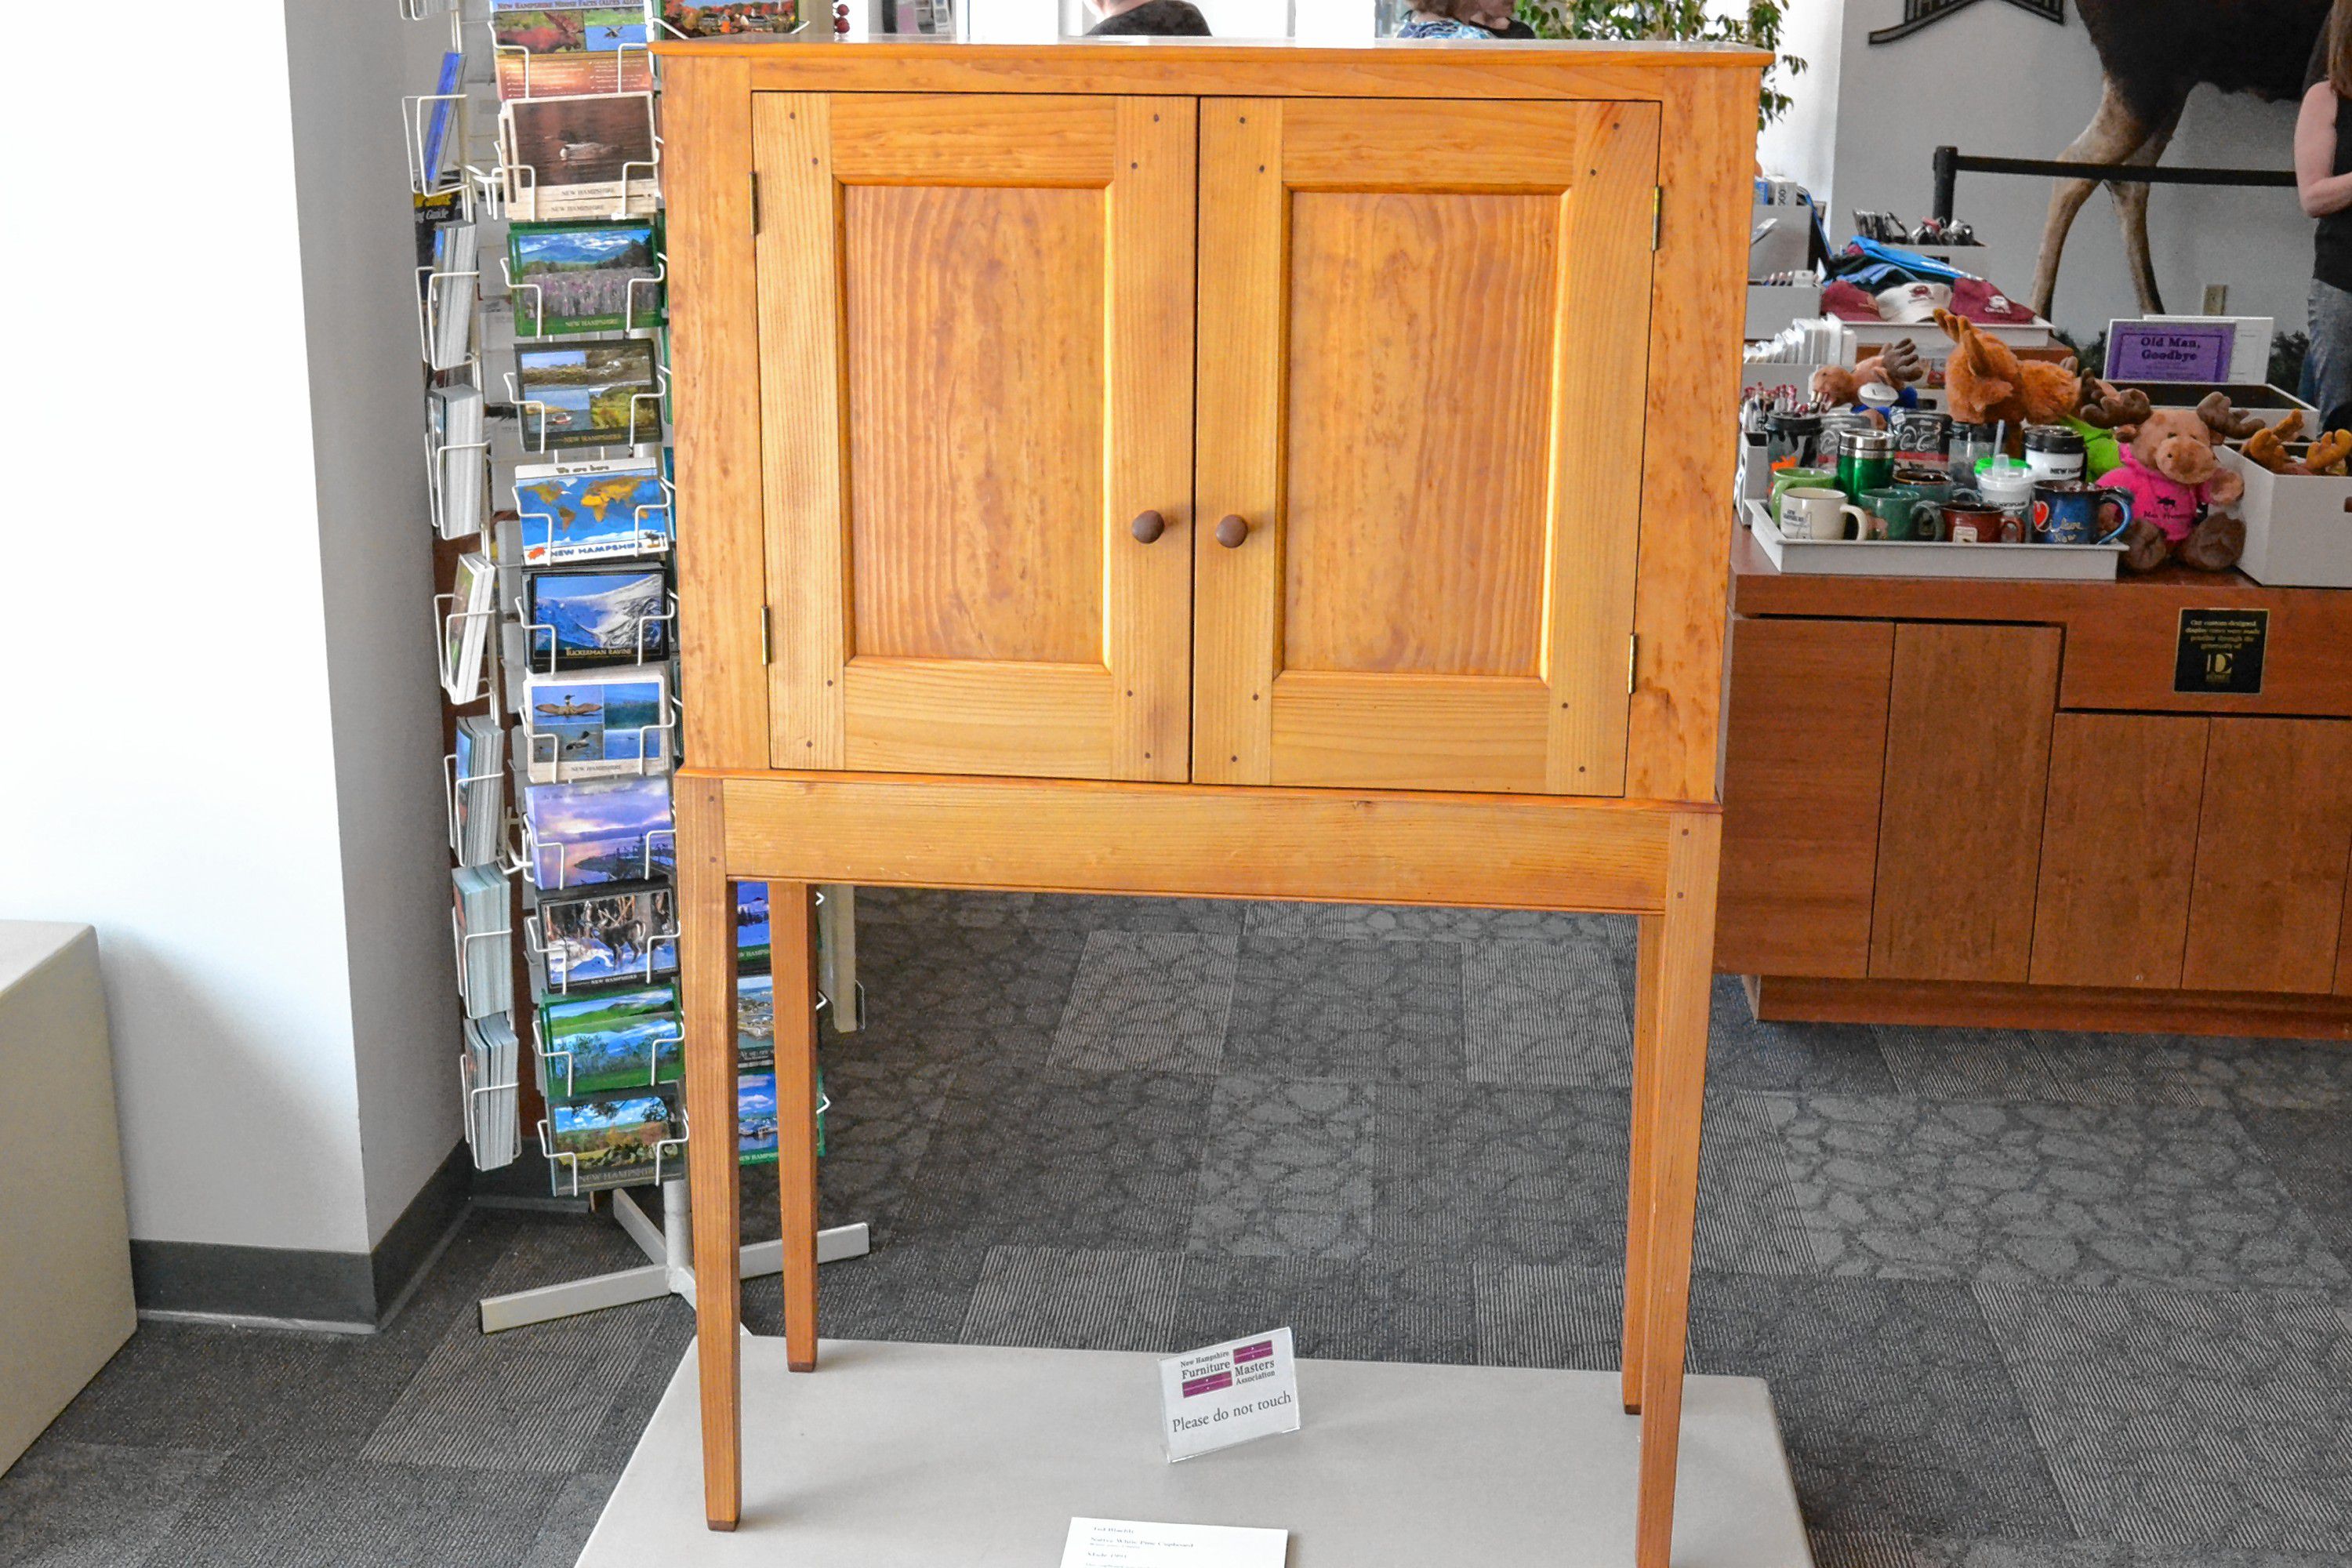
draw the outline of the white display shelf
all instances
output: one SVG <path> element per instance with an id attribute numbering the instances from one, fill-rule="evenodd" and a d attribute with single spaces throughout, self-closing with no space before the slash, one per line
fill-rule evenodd
<path id="1" fill-rule="evenodd" d="M 2117 577 L 2124 545 L 1992 544 L 1910 542 L 1792 540 L 1782 534 L 1763 501 L 1745 500 L 1753 538 L 1777 568 L 1790 574 L 1871 576 L 1937 577 L 1994 580 L 2105 581 Z"/>

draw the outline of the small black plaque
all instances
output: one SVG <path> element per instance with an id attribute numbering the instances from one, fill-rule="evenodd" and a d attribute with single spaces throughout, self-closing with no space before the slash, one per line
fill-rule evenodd
<path id="1" fill-rule="evenodd" d="M 2175 691 L 2181 694 L 2257 695 L 2262 691 L 2269 610 L 2183 609 L 2180 614 L 2175 675 Z"/>

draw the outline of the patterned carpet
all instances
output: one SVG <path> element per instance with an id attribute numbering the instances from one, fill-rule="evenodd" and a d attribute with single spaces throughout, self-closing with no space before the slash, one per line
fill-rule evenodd
<path id="1" fill-rule="evenodd" d="M 1286 1321 L 1307 1355 L 1604 1367 L 1616 1359 L 1633 959 L 1631 922 L 1597 918 L 872 892 L 861 899 L 861 955 L 872 1026 L 826 1045 L 835 1142 L 823 1169 L 826 1221 L 872 1220 L 876 1254 L 824 1271 L 826 1333 L 1163 1351 Z M 1770 1379 L 1823 1568 L 2307 1568 L 2352 1561 L 2352 1051 L 2294 1043 L 1753 1024 L 1728 981 L 1717 994 L 1691 1365 Z M 0 1564 L 560 1567 L 571 1563 L 691 1331 L 684 1308 L 662 1302 L 482 1339 L 473 1299 L 636 1260 L 609 1224 L 478 1212 L 391 1328 L 365 1341 L 150 1323 L 0 1485 Z M 777 1331 L 777 1285 L 746 1287 L 752 1327 Z M 772 1194 L 755 1179 L 745 1234 L 773 1235 Z"/>

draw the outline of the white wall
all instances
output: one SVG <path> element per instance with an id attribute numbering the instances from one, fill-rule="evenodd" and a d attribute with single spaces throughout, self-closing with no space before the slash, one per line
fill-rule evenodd
<path id="1" fill-rule="evenodd" d="M 391 149 L 392 187 L 370 158 L 348 199 L 394 204 L 390 240 L 403 240 L 395 81 L 417 79 L 394 50 L 433 49 L 430 38 L 370 38 L 322 114 L 353 129 L 334 151 L 295 158 L 284 13 L 253 5 L 231 25 L 182 29 L 170 46 L 112 54 L 102 110 L 73 73 L 31 72 L 5 98 L 8 144 L 49 150 L 21 162 L 15 204 L 25 243 L 10 247 L 18 374 L 6 379 L 20 495 L 4 527 L 20 705 L 0 777 L 0 816 L 9 826 L 0 916 L 92 921 L 102 940 L 134 1237 L 150 1239 L 362 1252 L 415 1190 L 399 1191 L 424 1145 L 455 1139 L 448 1004 L 448 955 L 408 939 L 445 920 L 446 893 L 418 905 L 420 877 L 384 872 L 407 857 L 435 865 L 438 826 L 420 843 L 415 766 L 367 776 L 395 748 L 438 749 L 410 699 L 366 709 L 413 676 L 425 618 L 405 549 L 379 554 L 374 531 L 395 524 L 418 537 L 416 485 L 355 456 L 362 435 L 416 462 L 414 337 L 390 337 L 380 268 L 306 281 L 299 238 L 338 230 L 341 201 L 297 205 L 297 175 L 329 182 L 363 125 Z M 304 32 L 345 11 L 393 22 L 391 0 L 293 0 Z M 375 395 L 403 374 L 410 390 L 399 422 L 362 430 L 393 404 Z M 362 500 L 320 495 L 353 483 L 380 490 Z M 382 1131 L 383 1159 L 364 1149 L 363 1124 Z M 426 1080 L 392 1085 L 429 1060 L 441 1064 Z"/>
<path id="2" fill-rule="evenodd" d="M 1833 245 L 1851 236 L 1857 205 L 1920 216 L 1932 204 L 1931 150 L 1940 142 L 1987 154 L 2056 159 L 2089 121 L 2099 98 L 2100 70 L 2089 37 L 2071 12 L 2063 28 L 1997 0 L 1978 3 L 1897 43 L 1871 47 L 1866 34 L 1900 19 L 1900 0 L 1798 0 L 1790 23 L 1825 33 L 1833 16 L 1843 40 L 1841 66 L 1832 76 L 1816 64 L 1791 89 L 1807 106 L 1809 130 L 1767 144 L 1774 156 L 1799 162 L 1830 100 L 1835 150 L 1826 185 Z M 2313 234 L 2291 190 L 2156 186 L 2150 205 L 2151 252 L 2168 309 L 2195 311 L 2207 283 L 2228 283 L 2232 313 L 2276 315 L 2282 331 L 2302 328 Z M 2198 89 L 2165 160 L 2168 163 L 2289 168 L 2294 108 Z M 2111 319 L 2139 314 L 2111 201 L 2096 194 L 2077 219 L 2059 279 L 2055 320 L 2081 337 L 2095 336 Z M 2044 179 L 1962 174 L 1957 210 L 1991 247 L 1984 271 L 2020 298 L 2030 292 L 2051 185 Z"/>

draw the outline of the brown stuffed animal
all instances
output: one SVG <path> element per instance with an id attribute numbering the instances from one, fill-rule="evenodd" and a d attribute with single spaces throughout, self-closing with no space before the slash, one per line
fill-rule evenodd
<path id="1" fill-rule="evenodd" d="M 2148 572 L 2174 558 L 2200 570 L 2218 572 L 2233 565 L 2242 552 L 2245 535 L 2243 521 L 2227 510 L 2243 496 L 2243 479 L 2221 465 L 2214 450 L 2214 433 L 2200 414 L 2188 409 L 2157 409 L 2137 426 L 2116 431 L 2130 442 L 2122 464 L 2101 482 L 2130 496 L 2134 516 L 2124 535 L 2126 569 Z"/>
<path id="2" fill-rule="evenodd" d="M 2264 426 L 2261 416 L 2249 411 L 2239 410 L 2234 407 L 2226 393 L 2217 391 L 2209 395 L 2197 407 L 2198 414 L 2213 431 L 2228 439 L 2242 441 Z"/>
<path id="3" fill-rule="evenodd" d="M 2312 474 L 2329 477 L 2347 477 L 2347 472 L 2352 470 L 2352 431 L 2339 429 L 2324 435 L 2315 440 L 2307 450 L 2304 464 Z"/>
<path id="4" fill-rule="evenodd" d="M 1906 337 L 1853 366 L 1827 365 L 1814 371 L 1809 388 L 1813 402 L 1835 407 L 1857 405 L 1861 388 L 1876 383 L 1900 393 L 1905 386 L 1922 380 L 1927 373 L 1912 341 Z"/>
<path id="5" fill-rule="evenodd" d="M 2113 430 L 2142 422 L 2154 411 L 2147 392 L 2137 388 L 2126 393 L 2100 377 L 2086 375 L 2082 378 L 2081 402 L 2072 417 L 2099 429 Z"/>
<path id="6" fill-rule="evenodd" d="M 2242 450 L 2247 458 L 2273 472 L 2284 475 L 2308 474 L 2311 470 L 2305 463 L 2289 456 L 2285 445 L 2300 437 L 2304 417 L 2301 410 L 2292 410 L 2273 425 L 2254 429 L 2245 439 Z"/>
<path id="7" fill-rule="evenodd" d="M 1955 344 L 1946 369 L 1947 403 L 1953 418 L 1969 424 L 2007 424 L 2011 454 L 2021 452 L 2023 429 L 2027 425 L 2054 423 L 2081 405 L 2081 379 L 2073 357 L 2058 363 L 2021 360 L 2010 347 L 1979 330 L 1973 322 L 1940 308 L 1934 319 Z"/>

